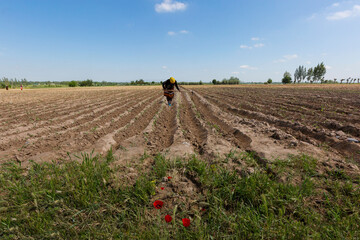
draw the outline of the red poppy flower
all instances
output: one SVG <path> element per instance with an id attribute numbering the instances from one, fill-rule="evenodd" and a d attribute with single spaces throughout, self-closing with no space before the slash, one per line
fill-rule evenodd
<path id="1" fill-rule="evenodd" d="M 182 221 L 184 227 L 186 227 L 190 226 L 190 219 L 187 218 L 183 218 Z"/>
<path id="2" fill-rule="evenodd" d="M 203 212 L 207 210 L 204 208 L 202 208 L 201 211 L 203 211 Z"/>
<path id="3" fill-rule="evenodd" d="M 165 221 L 168 223 L 172 221 L 172 217 L 170 215 L 166 215 L 165 217 Z"/>
<path id="4" fill-rule="evenodd" d="M 172 179 L 172 177 L 170 176 L 168 176 L 168 180 Z"/>
<path id="5" fill-rule="evenodd" d="M 161 190 L 164 190 L 164 187 L 161 187 Z"/>
<path id="6" fill-rule="evenodd" d="M 153 204 L 156 209 L 161 209 L 163 205 L 163 202 L 159 200 L 156 200 Z"/>

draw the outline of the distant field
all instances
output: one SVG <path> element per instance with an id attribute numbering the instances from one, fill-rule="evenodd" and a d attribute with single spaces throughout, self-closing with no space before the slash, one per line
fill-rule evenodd
<path id="1" fill-rule="evenodd" d="M 259 156 L 271 159 L 285 157 L 289 154 L 306 153 L 323 159 L 334 158 L 347 158 L 360 162 L 360 145 L 347 139 L 360 139 L 360 85 L 307 85 L 297 86 L 273 86 L 251 85 L 229 86 L 201 86 L 187 87 L 175 96 L 175 106 L 167 107 L 160 86 L 144 87 L 68 88 L 57 89 L 21 90 L 1 91 L 0 96 L 1 105 L 0 110 L 0 157 L 1 161 L 13 159 L 24 163 L 29 160 L 44 161 L 68 157 L 67 153 L 89 152 L 93 150 L 102 153 L 113 147 L 115 155 L 131 158 L 144 153 L 168 152 L 172 156 L 181 156 L 195 152 L 206 157 L 226 153 L 233 149 L 256 152 Z"/>
<path id="2" fill-rule="evenodd" d="M 176 92 L 174 106 L 167 106 L 160 87 L 128 87 L 74 88 L 0 91 L 0 97 L 0 216 L 0 239 L 360 239 L 360 217 L 360 150 L 359 136 L 360 122 L 360 85 L 305 85 L 297 86 L 241 85 L 237 86 L 195 86 L 182 88 L 180 93 Z M 158 199 L 164 203 L 161 209 L 155 209 L 154 204 Z M 190 226 L 184 227 L 182 221 L 185 217 L 190 220 Z M 173 220 L 167 224 L 164 215 L 170 215 Z"/>

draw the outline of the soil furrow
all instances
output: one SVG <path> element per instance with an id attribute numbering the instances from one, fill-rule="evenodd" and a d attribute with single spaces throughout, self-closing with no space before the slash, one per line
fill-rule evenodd
<path id="1" fill-rule="evenodd" d="M 141 112 L 136 116 L 132 118 L 132 119 L 126 127 L 126 128 L 116 132 L 114 139 L 118 144 L 118 146 L 120 146 L 122 141 L 123 141 L 134 136 L 139 134 L 144 131 L 144 130 L 149 124 L 156 114 L 160 111 L 160 107 L 162 103 L 161 100 L 160 102 L 161 97 L 159 97 L 151 101 L 148 101 L 148 107 Z"/>
<path id="2" fill-rule="evenodd" d="M 109 101 L 106 100 L 89 105 L 87 103 L 83 103 L 83 105 L 78 108 L 74 108 L 69 111 L 65 112 L 60 116 L 52 118 L 49 117 L 49 119 L 45 121 L 45 120 L 29 124 L 25 124 L 25 126 L 20 126 L 10 131 L 5 132 L 4 134 L 0 135 L 2 137 L 8 137 L 14 135 L 27 135 L 29 134 L 34 135 L 38 129 L 45 127 L 49 131 L 56 131 L 56 129 L 66 128 L 66 123 L 72 123 L 77 120 L 79 120 L 87 116 L 102 110 L 106 109 L 110 109 L 115 106 L 118 105 L 120 100 L 132 98 L 135 94 L 132 95 L 128 96 L 118 99 L 114 100 L 110 98 Z M 83 109 L 80 111 L 78 110 Z"/>
<path id="3" fill-rule="evenodd" d="M 234 128 L 229 125 L 221 119 L 214 115 L 213 113 L 206 104 L 202 102 L 197 94 L 191 94 L 191 98 L 195 104 L 199 112 L 202 116 L 208 123 L 212 127 L 219 131 L 223 137 L 227 140 L 232 142 L 238 147 L 243 150 L 249 150 L 250 148 L 251 139 L 237 129 Z"/>
<path id="4" fill-rule="evenodd" d="M 176 114 L 176 107 L 178 103 L 176 101 L 170 106 L 165 106 L 159 115 L 158 119 L 154 123 L 152 134 L 148 137 L 148 148 L 152 154 L 157 154 L 155 153 L 161 152 L 171 146 L 174 140 L 174 135 L 177 129 Z"/>
<path id="5" fill-rule="evenodd" d="M 183 88 L 175 95 L 173 106 L 169 107 L 161 93 L 161 86 L 132 87 L 42 89 L 21 91 L 3 91 L 0 96 L 0 129 L 0 162 L 12 159 L 25 163 L 32 159 L 37 162 L 67 158 L 67 151 L 71 154 L 79 154 L 83 151 L 90 152 L 94 149 L 98 153 L 104 154 L 110 147 L 114 147 L 115 153 L 120 157 L 118 161 L 131 160 L 147 153 L 154 154 L 162 153 L 171 158 L 188 156 L 195 153 L 205 160 L 210 162 L 219 156 L 228 158 L 230 152 L 234 150 L 246 151 L 258 156 L 258 161 L 287 158 L 289 154 L 295 155 L 304 153 L 324 160 L 352 158 L 360 163 L 360 129 L 359 94 L 360 86 L 322 86 L 299 85 L 293 86 L 265 85 L 213 86 L 206 85 Z M 236 163 L 229 159 L 228 168 L 236 167 Z"/>
<path id="6" fill-rule="evenodd" d="M 31 137 L 31 142 L 35 141 L 38 138 L 42 138 L 44 135 L 49 137 L 54 134 L 60 135 L 70 131 L 76 132 L 80 127 L 83 127 L 89 124 L 98 122 L 104 120 L 99 118 L 107 117 L 105 115 L 112 113 L 114 114 L 114 110 L 117 111 L 123 111 L 130 102 L 136 98 L 128 98 L 123 105 L 119 106 L 120 107 L 114 109 L 112 106 L 104 108 L 97 108 L 91 111 L 86 114 L 81 114 L 76 118 L 72 118 L 68 120 L 63 122 L 62 124 L 46 126 L 41 128 L 41 127 L 32 131 L 25 132 L 21 132 L 20 134 L 5 138 L 0 143 L 0 150 L 4 143 L 8 145 L 13 143 L 13 141 L 19 142 L 22 139 Z M 93 119 L 93 117 L 95 114 L 101 116 Z"/>
<path id="7" fill-rule="evenodd" d="M 6 121 L 11 124 L 10 120 L 19 124 L 21 120 L 27 121 L 30 119 L 36 120 L 37 119 L 46 120 L 66 113 L 71 110 L 81 107 L 86 106 L 93 103 L 95 99 L 97 99 L 102 96 L 93 95 L 95 96 L 86 96 L 86 98 L 76 98 L 76 96 L 67 98 L 64 96 L 65 100 L 61 101 L 50 102 L 48 101 L 40 104 L 32 103 L 30 104 L 32 105 L 36 104 L 37 107 L 35 109 L 31 106 L 16 106 L 16 103 L 14 106 L 15 111 L 9 113 L 7 118 L 1 120 Z M 123 93 L 118 93 L 114 96 L 104 96 L 103 101 L 114 99 L 117 95 L 123 96 Z M 95 106 L 99 104 L 95 100 Z"/>
<path id="8" fill-rule="evenodd" d="M 183 128 L 185 137 L 187 138 L 198 151 L 200 155 L 204 154 L 204 148 L 206 143 L 207 137 L 207 131 L 196 117 L 196 116 L 190 104 L 188 99 L 189 97 L 187 92 L 183 91 L 181 94 L 182 98 L 182 102 L 180 108 L 180 119 L 181 127 Z"/>
<path id="9" fill-rule="evenodd" d="M 31 143 L 27 145 L 25 143 L 25 148 L 15 151 L 17 159 L 21 159 L 28 158 L 38 155 L 42 152 L 55 152 L 59 151 L 65 153 L 68 151 L 73 151 L 82 149 L 89 143 L 91 139 L 97 139 L 106 134 L 104 130 L 100 132 L 95 132 L 95 128 L 92 134 L 87 123 L 77 127 L 71 130 L 69 129 L 61 133 L 55 133 L 48 136 L 38 138 L 34 143 L 32 138 Z M 128 112 L 129 116 L 125 119 L 126 115 L 119 121 L 110 126 L 108 130 L 119 127 L 117 125 L 124 125 L 127 123 L 125 121 L 132 118 L 136 112 L 140 112 L 142 110 L 142 106 L 148 101 L 155 98 L 153 96 L 142 101 L 142 104 L 136 105 L 132 110 L 134 111 Z M 13 151 L 19 147 L 24 146 L 24 143 L 20 143 L 20 144 L 12 146 Z M 126 106 L 124 106 L 120 113 L 125 110 Z M 64 153 L 63 156 L 67 156 Z M 131 107 L 131 101 L 130 104 Z"/>
<path id="10" fill-rule="evenodd" d="M 321 126 L 329 130 L 333 130 L 337 131 L 341 130 L 351 135 L 351 137 L 360 137 L 360 129 L 355 126 L 347 124 L 344 125 L 336 121 L 332 120 L 337 118 L 329 119 L 320 115 L 315 112 L 311 118 L 305 117 L 306 113 L 302 114 L 298 119 L 295 114 L 291 113 L 292 114 L 283 114 L 288 112 L 287 109 L 272 108 L 270 103 L 268 109 L 262 109 L 250 110 L 252 112 L 260 112 L 263 114 L 281 119 L 293 121 L 301 121 L 305 119 L 308 124 L 316 126 Z M 209 94 L 204 97 L 210 101 L 215 102 L 219 101 L 223 102 L 229 98 L 220 97 L 215 94 Z M 239 108 L 243 110 L 242 104 L 235 104 L 233 106 Z M 250 109 L 243 109 L 248 111 Z M 280 115 L 279 112 L 283 112 Z M 289 116 L 288 118 L 284 115 Z"/>
<path id="11" fill-rule="evenodd" d="M 246 110 L 235 108 L 226 103 L 225 104 L 225 100 L 216 99 L 211 102 L 218 106 L 223 110 L 239 116 L 258 120 L 266 122 L 290 134 L 299 140 L 308 142 L 313 143 L 313 141 L 309 141 L 309 138 L 311 138 L 322 143 L 326 143 L 329 147 L 333 148 L 342 154 L 357 161 L 360 161 L 360 146 L 354 143 L 343 141 L 328 137 L 323 132 L 319 132 L 315 131 L 304 125 L 299 123 L 293 123 L 289 121 L 285 120 L 281 120 L 276 118 L 272 116 L 268 116 L 262 113 L 253 112 Z"/>
<path id="12" fill-rule="evenodd" d="M 246 109 L 252 111 L 258 111 L 275 116 L 275 117 L 286 118 L 289 120 L 301 120 L 305 119 L 308 121 L 314 121 L 319 122 L 327 120 L 333 120 L 340 121 L 347 124 L 351 123 L 355 124 L 360 123 L 360 115 L 357 115 L 357 111 L 352 112 L 350 115 L 342 113 L 338 114 L 331 107 L 331 105 L 323 104 L 318 108 L 314 109 L 308 109 L 303 105 L 299 105 L 295 103 L 297 101 L 289 102 L 289 103 L 284 100 L 280 99 L 273 99 L 267 96 L 266 99 L 257 99 L 256 101 L 248 96 L 243 99 L 242 96 L 238 96 L 229 94 L 224 94 L 219 92 L 200 91 L 205 93 L 204 97 L 217 97 L 221 99 L 225 98 L 230 99 L 239 104 L 242 109 Z"/>

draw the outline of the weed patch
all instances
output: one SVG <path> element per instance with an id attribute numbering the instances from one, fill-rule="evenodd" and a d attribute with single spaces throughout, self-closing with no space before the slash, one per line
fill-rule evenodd
<path id="1" fill-rule="evenodd" d="M 153 156 L 153 165 L 149 171 L 139 176 L 132 186 L 124 186 L 118 183 L 116 168 L 109 165 L 115 160 L 110 150 L 105 157 L 82 154 L 81 161 L 66 162 L 59 164 L 55 162 L 38 164 L 33 162 L 29 170 L 24 170 L 20 164 L 12 163 L 2 164 L 0 174 L 0 239 L 168 239 L 328 239 L 359 239 L 360 205 L 360 189 L 345 172 L 333 171 L 323 175 L 317 173 L 317 160 L 305 155 L 293 156 L 288 159 L 267 164 L 276 174 L 292 171 L 300 176 L 300 181 L 296 183 L 281 181 L 259 166 L 254 173 L 244 176 L 233 170 L 224 168 L 221 161 L 208 162 L 193 156 L 188 159 L 167 160 L 163 155 Z M 201 205 L 203 208 L 185 208 L 184 202 L 174 203 L 172 209 L 165 208 L 168 198 L 161 199 L 164 203 L 164 209 L 155 209 L 153 205 L 153 197 L 159 183 L 168 184 L 160 191 L 168 191 L 172 187 L 174 192 L 169 195 Z M 176 181 L 167 177 L 171 171 L 178 173 L 177 179 L 190 179 L 200 191 L 201 199 L 187 199 L 186 191 L 179 198 L 180 193 L 176 192 Z M 239 158 L 252 166 L 258 165 L 251 154 L 245 153 L 239 156 L 232 152 L 225 156 L 230 162 Z M 181 219 L 186 219 L 188 225 L 184 226 Z"/>

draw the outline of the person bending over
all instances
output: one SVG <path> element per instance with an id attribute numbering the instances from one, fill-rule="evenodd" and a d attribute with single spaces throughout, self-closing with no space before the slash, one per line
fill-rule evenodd
<path id="1" fill-rule="evenodd" d="M 174 88 L 175 86 L 180 93 L 180 90 L 177 84 L 177 81 L 172 77 L 169 78 L 169 79 L 162 83 L 162 85 L 164 92 L 164 96 L 166 96 L 168 103 L 169 106 L 171 106 L 172 100 L 174 96 L 174 92 L 175 90 Z"/>

